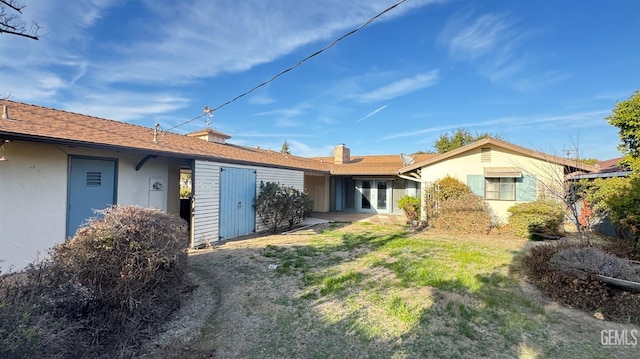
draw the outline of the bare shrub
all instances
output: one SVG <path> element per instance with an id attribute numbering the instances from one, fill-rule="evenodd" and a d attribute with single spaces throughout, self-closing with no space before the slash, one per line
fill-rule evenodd
<path id="1" fill-rule="evenodd" d="M 180 304 L 185 291 L 193 288 L 187 278 L 186 253 L 188 242 L 186 222 L 177 216 L 165 214 L 157 210 L 131 206 L 119 206 L 100 211 L 102 218 L 91 220 L 88 225 L 78 230 L 74 237 L 53 249 L 51 259 L 31 268 L 19 276 L 3 277 L 0 282 L 0 357 L 37 357 L 58 358 L 81 357 L 104 358 L 129 358 L 135 356 L 140 345 L 157 331 L 159 327 Z"/>
<path id="2" fill-rule="evenodd" d="M 635 281 L 639 281 L 640 277 L 632 265 L 627 260 L 619 258 L 600 249 L 593 247 L 571 248 L 571 247 L 559 251 L 552 256 L 549 261 L 549 268 L 564 271 L 580 276 L 584 276 L 588 273 L 593 273 L 626 280 Z"/>
<path id="3" fill-rule="evenodd" d="M 523 261 L 524 271 L 539 289 L 551 298 L 576 308 L 588 311 L 601 311 L 604 316 L 610 320 L 640 324 L 640 295 L 612 288 L 599 280 L 594 271 L 578 268 L 598 268 L 602 267 L 608 272 L 607 265 L 598 265 L 599 261 L 588 258 L 591 253 L 602 252 L 595 255 L 608 260 L 612 254 L 603 251 L 604 246 L 599 248 L 592 247 L 585 243 L 576 243 L 566 242 L 554 244 L 544 244 L 533 247 L 526 255 Z"/>
<path id="4" fill-rule="evenodd" d="M 454 233 L 488 233 L 491 227 L 492 221 L 491 211 L 487 203 L 480 197 L 472 193 L 469 193 L 456 197 L 449 198 L 440 203 L 439 209 L 436 217 L 432 219 L 430 223 L 433 228 L 438 230 L 442 230 Z"/>

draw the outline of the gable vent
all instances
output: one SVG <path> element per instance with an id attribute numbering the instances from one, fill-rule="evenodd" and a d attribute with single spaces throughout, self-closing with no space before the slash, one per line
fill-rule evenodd
<path id="1" fill-rule="evenodd" d="M 98 171 L 87 171 L 86 174 L 85 182 L 86 186 L 101 186 L 102 178 L 102 173 Z"/>
<path id="2" fill-rule="evenodd" d="M 491 162 L 491 148 L 481 148 L 481 162 Z"/>

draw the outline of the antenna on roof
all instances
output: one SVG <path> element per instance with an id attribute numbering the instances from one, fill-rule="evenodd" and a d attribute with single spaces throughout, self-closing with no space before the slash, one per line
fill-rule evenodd
<path id="1" fill-rule="evenodd" d="M 207 118 L 207 119 L 205 122 L 207 126 L 207 128 L 210 128 L 212 122 L 211 118 L 213 117 L 213 111 L 211 108 L 206 105 L 205 106 L 203 112 L 206 114 Z"/>
<path id="2" fill-rule="evenodd" d="M 163 137 L 165 135 L 164 131 L 161 127 L 159 123 L 155 123 L 153 131 L 153 142 L 157 144 L 158 142 L 158 133 L 160 132 Z"/>
<path id="3" fill-rule="evenodd" d="M 405 166 L 410 165 L 414 163 L 415 159 L 415 157 L 414 156 L 401 153 L 400 155 L 402 159 L 404 167 Z"/>

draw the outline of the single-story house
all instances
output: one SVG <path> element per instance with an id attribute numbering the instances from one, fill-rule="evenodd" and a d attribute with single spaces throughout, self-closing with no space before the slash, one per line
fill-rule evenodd
<path id="1" fill-rule="evenodd" d="M 434 156 L 434 154 L 420 154 L 406 155 L 402 154 L 388 155 L 351 156 L 350 149 L 343 144 L 335 146 L 333 157 L 314 157 L 318 161 L 328 164 L 331 175 L 329 181 L 329 211 L 395 214 L 403 214 L 402 210 L 398 206 L 398 200 L 405 195 L 420 196 L 420 182 L 399 176 L 398 169 L 413 162 L 425 160 Z"/>
<path id="2" fill-rule="evenodd" d="M 190 225 L 189 247 L 242 236 L 266 229 L 257 218 L 253 204 L 261 182 L 275 182 L 304 191 L 314 200 L 314 212 L 343 211 L 402 214 L 397 205 L 398 199 L 407 194 L 421 197 L 420 192 L 425 185 L 448 174 L 458 178 L 487 200 L 497 214 L 502 214 L 515 202 L 533 200 L 540 195 L 540 184 L 552 172 L 562 177 L 577 170 L 587 174 L 596 168 L 489 138 L 444 154 L 353 156 L 345 145 L 337 145 L 333 157 L 304 158 L 263 149 L 235 145 L 227 142 L 229 135 L 210 129 L 183 135 L 163 131 L 157 126 L 151 128 L 8 100 L 0 100 L 0 204 L 0 271 L 20 270 L 74 233 L 97 210 L 115 204 L 128 204 L 157 208 L 168 213 L 181 214 L 180 173 L 191 173 L 192 197 L 184 216 Z M 551 172 L 544 172 L 541 168 L 552 168 Z"/>
<path id="3" fill-rule="evenodd" d="M 306 180 L 313 179 L 313 188 L 319 195 L 314 198 L 317 211 L 328 211 L 329 168 L 320 161 L 225 143 L 228 136 L 212 130 L 186 135 L 164 132 L 157 127 L 151 128 L 7 100 L 0 100 L 0 204 L 0 268 L 3 272 L 22 269 L 29 263 L 45 255 L 47 250 L 72 235 L 87 218 L 95 216 L 94 209 L 102 209 L 113 204 L 126 204 L 154 207 L 173 214 L 180 214 L 179 176 L 182 170 L 192 171 L 193 200 L 190 221 L 190 246 L 196 246 L 203 243 L 241 236 L 264 229 L 253 208 L 253 201 L 262 181 L 272 181 L 304 190 Z"/>
<path id="4" fill-rule="evenodd" d="M 508 217 L 507 209 L 517 203 L 533 201 L 545 195 L 545 191 L 555 190 L 562 191 L 562 185 L 569 175 L 576 173 L 589 173 L 597 171 L 597 167 L 578 162 L 574 159 L 564 158 L 529 149 L 489 137 L 459 148 L 404 167 L 399 170 L 400 175 L 421 181 L 423 188 L 431 183 L 448 175 L 455 178 L 468 185 L 473 192 L 485 199 L 497 217 L 504 222 Z"/>

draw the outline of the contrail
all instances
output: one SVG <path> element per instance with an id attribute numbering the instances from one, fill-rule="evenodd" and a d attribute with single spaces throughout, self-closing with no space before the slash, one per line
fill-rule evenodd
<path id="1" fill-rule="evenodd" d="M 387 105 L 385 105 L 371 112 L 365 116 L 356 121 L 356 123 L 358 123 L 374 115 L 389 106 Z"/>

